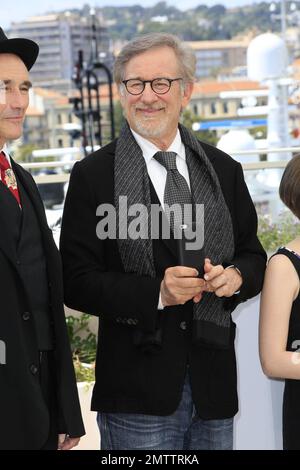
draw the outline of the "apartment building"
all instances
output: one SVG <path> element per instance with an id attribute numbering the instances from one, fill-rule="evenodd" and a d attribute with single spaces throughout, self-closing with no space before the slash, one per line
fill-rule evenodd
<path id="1" fill-rule="evenodd" d="M 74 72 L 74 67 L 78 60 L 78 51 L 82 49 L 84 56 L 84 60 L 88 62 L 91 57 L 93 32 L 91 16 L 88 14 L 73 13 L 67 11 L 62 13 L 31 17 L 21 22 L 13 22 L 8 33 L 8 37 L 26 37 L 35 41 L 40 45 L 40 53 L 36 63 L 31 72 L 31 76 L 35 85 L 45 88 L 50 88 L 65 92 L 72 87 L 72 76 Z M 112 62 L 109 51 L 109 40 L 106 27 L 98 22 L 95 35 L 97 40 L 99 57 L 99 60 Z"/>
<path id="2" fill-rule="evenodd" d="M 202 79 L 202 78 L 215 76 L 222 71 L 230 70 L 236 67 L 245 66 L 247 62 L 247 48 L 250 41 L 250 37 L 246 37 L 241 39 L 202 41 L 197 41 L 187 42 L 187 45 L 191 47 L 195 53 L 197 59 L 196 70 L 196 74 L 197 78 Z"/>
<path id="3" fill-rule="evenodd" d="M 264 90 L 263 96 L 257 96 L 256 101 L 256 106 L 263 106 L 267 105 L 267 90 L 261 86 L 258 82 L 247 80 L 221 81 L 212 80 L 195 83 L 194 88 L 189 107 L 193 114 L 199 117 L 200 120 L 207 120 L 230 119 L 234 118 L 238 120 L 238 110 L 246 106 L 246 100 L 244 100 L 239 97 L 222 98 L 220 93 L 231 91 L 239 92 L 252 91 L 254 92 Z"/>

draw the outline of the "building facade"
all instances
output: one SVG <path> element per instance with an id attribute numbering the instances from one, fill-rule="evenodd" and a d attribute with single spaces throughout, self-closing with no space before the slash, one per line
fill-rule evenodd
<path id="1" fill-rule="evenodd" d="M 231 70 L 236 67 L 245 66 L 247 62 L 247 48 L 250 41 L 250 37 L 246 37 L 239 40 L 229 40 L 197 41 L 187 42 L 187 45 L 191 47 L 195 53 L 197 59 L 196 70 L 196 74 L 197 78 L 202 79 L 202 78 L 215 76 L 222 71 Z"/>
<path id="2" fill-rule="evenodd" d="M 95 35 L 98 46 L 99 60 L 107 60 L 111 62 L 110 51 L 109 53 L 110 46 L 106 28 L 97 21 L 96 33 L 93 32 L 91 15 L 85 14 L 83 9 L 83 14 L 69 12 L 67 11 L 63 13 L 32 17 L 22 22 L 13 22 L 8 33 L 8 37 L 26 37 L 35 41 L 39 44 L 40 50 L 39 56 L 35 65 L 31 72 L 32 79 L 35 85 L 45 88 L 50 88 L 65 92 L 72 88 L 72 78 L 75 66 L 78 60 L 78 51 L 82 49 L 84 59 L 87 63 L 90 59 L 93 48 L 93 35 Z"/>

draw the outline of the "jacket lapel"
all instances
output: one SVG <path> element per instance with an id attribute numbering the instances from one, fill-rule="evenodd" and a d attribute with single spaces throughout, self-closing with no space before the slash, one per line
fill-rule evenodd
<path id="1" fill-rule="evenodd" d="M 30 200 L 35 211 L 40 228 L 44 246 L 44 249 L 47 251 L 49 247 L 49 243 L 54 244 L 51 231 L 48 226 L 44 207 L 37 187 L 35 183 L 30 174 L 19 165 L 11 159 L 12 167 L 18 179 L 21 183 L 27 195 Z"/>
<path id="2" fill-rule="evenodd" d="M 42 202 L 36 185 L 30 174 L 26 171 L 19 165 L 11 159 L 12 167 L 18 179 L 22 184 L 33 206 L 38 218 L 41 228 L 47 226 L 47 222 L 45 214 L 44 207 Z"/>
<path id="3" fill-rule="evenodd" d="M 0 249 L 7 258 L 15 265 L 17 258 L 16 246 L 7 225 L 7 217 L 6 213 L 7 209 L 3 200 L 6 195 L 7 188 L 0 181 Z"/>

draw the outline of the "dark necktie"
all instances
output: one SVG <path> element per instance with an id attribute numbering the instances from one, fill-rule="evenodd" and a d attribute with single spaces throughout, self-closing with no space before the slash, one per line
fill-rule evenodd
<path id="1" fill-rule="evenodd" d="M 167 176 L 164 194 L 164 204 L 171 206 L 177 203 L 179 211 L 176 209 L 170 213 L 170 225 L 173 230 L 179 227 L 183 223 L 192 221 L 192 201 L 190 189 L 184 177 L 179 172 L 176 165 L 176 152 L 164 152 L 160 151 L 155 154 L 154 157 L 158 162 L 166 168 L 167 172 Z"/>
<path id="2" fill-rule="evenodd" d="M 21 205 L 19 193 L 17 185 L 17 181 L 14 173 L 4 153 L 0 151 L 0 166 L 1 180 L 4 185 L 8 188 L 17 201 L 20 208 L 21 208 Z"/>

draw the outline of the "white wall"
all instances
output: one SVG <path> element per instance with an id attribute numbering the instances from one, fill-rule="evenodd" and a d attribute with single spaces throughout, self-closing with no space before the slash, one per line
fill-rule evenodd
<path id="1" fill-rule="evenodd" d="M 85 425 L 86 435 L 82 437 L 79 444 L 74 450 L 100 450 L 100 436 L 96 419 L 97 413 L 90 411 L 91 402 L 93 386 L 92 384 L 78 383 L 78 389 L 80 402 L 84 424 Z"/>
<path id="2" fill-rule="evenodd" d="M 282 448 L 281 428 L 281 416 L 283 385 L 283 381 L 277 380 L 271 380 L 264 376 L 260 366 L 258 348 L 259 296 L 239 306 L 233 314 L 233 319 L 237 324 L 236 352 L 237 356 L 238 372 L 239 412 L 235 420 L 235 430 L 234 445 L 236 449 L 241 450 L 265 449 L 266 450 Z"/>

